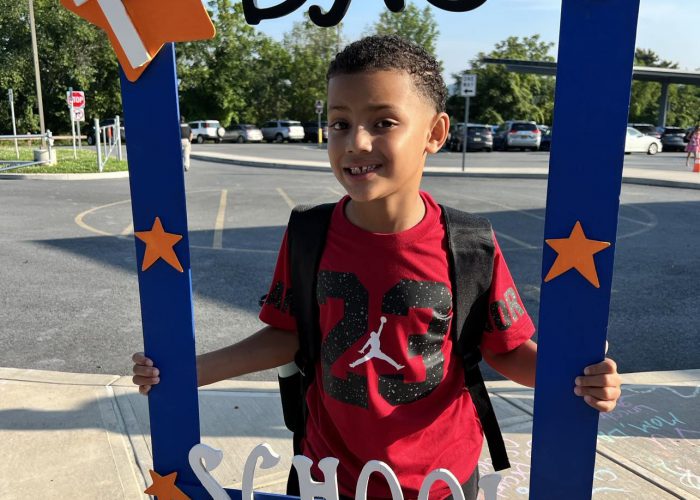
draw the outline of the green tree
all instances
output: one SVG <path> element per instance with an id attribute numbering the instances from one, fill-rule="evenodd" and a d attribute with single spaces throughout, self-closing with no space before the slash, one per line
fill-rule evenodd
<path id="1" fill-rule="evenodd" d="M 549 54 L 554 44 L 541 41 L 539 34 L 524 38 L 510 37 L 496 44 L 495 49 L 487 54 L 480 52 L 472 62 L 469 72 L 477 74 L 477 95 L 470 99 L 470 121 L 492 124 L 497 124 L 510 119 L 532 120 L 541 123 L 551 123 L 553 112 L 554 78 L 543 76 L 510 72 L 502 65 L 482 63 L 482 58 L 492 58 L 543 61 L 554 61 L 554 57 Z M 452 95 L 448 100 L 448 113 L 453 121 L 463 121 L 464 113 L 464 98 Z M 454 74 L 455 84 L 459 84 L 460 74 Z"/>
<path id="2" fill-rule="evenodd" d="M 307 17 L 304 21 L 295 23 L 292 30 L 284 36 L 283 45 L 290 55 L 290 67 L 287 74 L 290 81 L 289 92 L 289 117 L 305 121 L 315 120 L 317 116 L 314 107 L 315 101 L 320 99 L 325 101 L 327 92 L 326 75 L 329 64 L 343 43 L 342 32 L 342 23 L 335 28 L 331 29 L 317 27 Z"/>
<path id="3" fill-rule="evenodd" d="M 121 102 L 116 59 L 104 33 L 62 7 L 57 0 L 35 0 L 34 5 L 44 110 L 46 126 L 56 134 L 65 133 L 71 129 L 65 98 L 68 87 L 85 91 L 87 104 L 86 111 L 87 118 L 113 116 L 120 112 Z M 15 2 L 11 0 L 0 0 L 0 88 L 4 94 L 8 88 L 13 88 L 16 96 L 15 105 L 19 131 L 38 131 L 39 125 L 27 2 Z M 11 130 L 8 105 L 2 105 L 0 109 L 0 129 Z"/>
<path id="4" fill-rule="evenodd" d="M 436 56 L 436 50 L 435 46 L 439 35 L 439 31 L 437 23 L 429 6 L 425 6 L 422 10 L 417 7 L 410 1 L 405 9 L 397 14 L 387 10 L 383 10 L 380 15 L 379 19 L 371 28 L 370 33 L 380 35 L 395 34 L 399 35 L 416 43 L 421 46 L 434 56 Z"/>

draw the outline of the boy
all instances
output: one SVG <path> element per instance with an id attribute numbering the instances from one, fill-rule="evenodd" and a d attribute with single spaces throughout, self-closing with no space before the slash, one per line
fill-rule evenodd
<path id="1" fill-rule="evenodd" d="M 317 284 L 322 337 L 321 362 L 316 363 L 316 377 L 307 392 L 307 428 L 301 445 L 304 454 L 315 462 L 330 455 L 339 459 L 338 479 L 340 494 L 352 498 L 360 470 L 368 460 L 384 460 L 397 474 L 406 498 L 416 498 L 425 473 L 440 467 L 451 470 L 463 486 L 466 498 L 476 498 L 478 477 L 477 462 L 482 446 L 482 431 L 469 394 L 464 388 L 462 360 L 453 354 L 450 326 L 452 304 L 444 221 L 437 203 L 419 188 L 426 156 L 441 150 L 449 130 L 449 119 L 444 111 L 446 91 L 437 62 L 421 48 L 396 36 L 371 36 L 350 45 L 338 54 L 328 70 L 329 156 L 333 172 L 348 194 L 334 208 L 320 265 Z M 511 309 L 509 322 L 491 314 L 480 345 L 485 361 L 511 380 L 532 387 L 535 379 L 536 344 L 530 340 L 535 328 L 521 303 L 503 257 L 494 238 L 493 273 L 489 304 L 505 301 Z M 231 377 L 290 363 L 298 347 L 295 319 L 283 304 L 270 301 L 263 306 L 260 317 L 268 326 L 233 346 L 197 357 L 199 386 Z M 612 411 L 620 394 L 620 383 L 614 362 L 608 359 L 587 369 L 575 382 L 575 392 L 600 411 Z M 158 379 L 158 370 L 141 354 L 135 354 L 134 380 L 144 395 Z M 273 289 L 290 289 L 290 265 L 285 234 L 273 279 Z M 390 493 L 383 481 L 370 482 L 368 498 L 390 498 Z M 433 486 L 430 498 L 447 498 L 451 491 L 440 481 Z"/>

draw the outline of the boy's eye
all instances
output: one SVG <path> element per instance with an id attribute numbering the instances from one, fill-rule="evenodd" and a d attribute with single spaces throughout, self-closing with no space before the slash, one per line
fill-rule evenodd
<path id="1" fill-rule="evenodd" d="M 347 123 L 340 121 L 336 121 L 331 124 L 330 127 L 333 130 L 342 130 L 347 128 Z"/>
<path id="2" fill-rule="evenodd" d="M 382 128 L 390 128 L 397 125 L 396 121 L 385 119 L 387 120 L 382 120 L 377 123 L 377 127 Z"/>

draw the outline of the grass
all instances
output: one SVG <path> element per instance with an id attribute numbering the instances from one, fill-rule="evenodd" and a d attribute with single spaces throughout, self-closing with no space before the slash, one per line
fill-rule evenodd
<path id="1" fill-rule="evenodd" d="M 81 150 L 77 150 L 77 159 L 74 159 L 72 148 L 62 148 L 56 149 L 57 165 L 38 165 L 7 170 L 0 173 L 53 173 L 57 174 L 74 173 L 98 173 L 96 153 L 94 147 L 85 147 Z M 116 172 L 129 170 L 126 160 L 118 161 L 113 154 L 103 168 L 103 172 Z M 0 149 L 0 165 L 4 161 L 17 161 L 14 145 L 2 145 Z M 25 161 L 33 161 L 33 150 L 40 147 L 38 142 L 36 146 L 19 146 L 20 160 Z"/>

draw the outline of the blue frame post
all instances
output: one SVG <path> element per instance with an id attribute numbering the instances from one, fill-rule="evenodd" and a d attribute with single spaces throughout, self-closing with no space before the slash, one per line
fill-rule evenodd
<path id="1" fill-rule="evenodd" d="M 135 240 L 145 351 L 162 373 L 161 382 L 148 393 L 154 470 L 163 475 L 178 471 L 177 483 L 199 484 L 188 463 L 188 453 L 200 440 L 191 278 L 185 191 L 179 123 L 179 108 L 174 46 L 171 42 L 164 46 L 137 82 L 130 82 L 120 70 L 124 114 L 128 129 L 127 146 L 133 218 L 135 231 L 146 231 L 152 228 L 155 218 L 159 217 L 166 232 L 183 236 L 173 247 L 184 272 L 179 271 L 161 258 L 143 272 L 142 267 L 146 245 L 140 239 Z"/>
<path id="2" fill-rule="evenodd" d="M 603 360 L 607 329 L 626 129 L 629 106 L 639 0 L 563 0 L 562 7 L 552 148 L 550 164 L 545 229 L 545 239 L 567 238 L 576 222 L 580 221 L 587 238 L 612 243 L 611 248 L 594 255 L 600 287 L 596 288 L 574 269 L 542 284 L 538 346 L 538 365 L 536 381 L 530 499 L 591 499 L 598 420 L 598 412 L 573 393 L 574 381 L 584 367 Z M 543 278 L 547 274 L 558 254 L 545 243 L 543 255 Z M 577 130 L 598 130 L 595 148 L 582 144 Z"/>

